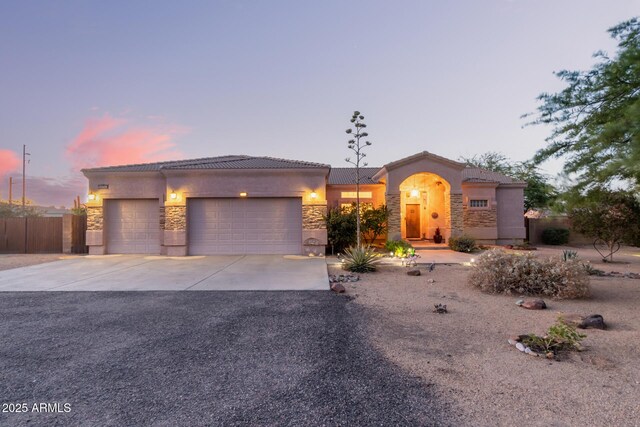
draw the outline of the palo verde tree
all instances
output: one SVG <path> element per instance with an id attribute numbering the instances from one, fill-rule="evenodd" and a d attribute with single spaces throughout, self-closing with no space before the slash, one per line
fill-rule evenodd
<path id="1" fill-rule="evenodd" d="M 621 185 L 631 187 L 640 185 L 640 21 L 636 17 L 609 29 L 610 36 L 617 41 L 617 52 L 611 57 L 600 50 L 593 55 L 598 61 L 589 71 L 560 71 L 555 74 L 568 85 L 558 93 L 543 93 L 537 99 L 542 102 L 535 113 L 523 116 L 537 115 L 530 124 L 541 124 L 553 126 L 553 131 L 547 139 L 548 146 L 536 152 L 534 160 L 539 163 L 553 157 L 565 157 L 564 169 L 567 174 L 576 174 L 576 188 L 587 191 L 600 186 Z"/>
<path id="2" fill-rule="evenodd" d="M 373 144 L 365 139 L 369 134 L 365 131 L 366 125 L 363 121 L 365 117 L 358 111 L 355 110 L 350 121 L 355 129 L 351 128 L 346 129 L 346 133 L 352 136 L 348 141 L 348 148 L 355 153 L 355 161 L 348 157 L 345 161 L 355 166 L 356 172 L 356 230 L 357 248 L 361 247 L 361 221 L 360 198 L 360 179 L 361 181 L 360 170 L 361 167 L 366 167 L 367 163 L 362 161 L 366 155 L 363 150 Z"/>
<path id="3" fill-rule="evenodd" d="M 589 191 L 585 195 L 575 194 L 573 198 L 569 198 L 570 209 L 569 214 L 572 221 L 572 228 L 578 232 L 595 239 L 593 244 L 595 249 L 602 254 L 604 261 L 613 261 L 613 255 L 623 243 L 636 246 L 640 245 L 640 203 L 634 194 L 630 192 L 594 189 Z M 599 246 L 606 246 L 606 254 L 600 251 Z"/>

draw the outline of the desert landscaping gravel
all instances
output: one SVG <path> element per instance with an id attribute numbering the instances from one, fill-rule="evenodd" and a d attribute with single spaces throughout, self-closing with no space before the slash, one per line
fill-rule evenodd
<path id="1" fill-rule="evenodd" d="M 519 296 L 490 295 L 481 293 L 466 282 L 470 267 L 458 265 L 437 265 L 434 272 L 428 273 L 424 264 L 418 277 L 407 276 L 404 267 L 384 267 L 376 273 L 361 274 L 359 282 L 345 283 L 346 294 L 354 297 L 354 303 L 369 310 L 368 334 L 375 348 L 404 370 L 434 384 L 434 388 L 461 412 L 462 417 L 456 421 L 457 425 L 482 426 L 544 425 L 553 426 L 640 426 L 640 280 L 625 278 L 591 277 L 592 298 L 583 300 L 546 301 L 548 310 L 525 310 L 515 304 Z M 609 328 L 605 330 L 582 330 L 587 336 L 583 342 L 586 351 L 570 354 L 559 360 L 549 360 L 525 355 L 507 343 L 509 336 L 532 333 L 542 335 L 561 313 L 602 314 Z M 448 314 L 434 314 L 434 304 L 447 304 Z M 604 266 L 622 271 L 629 269 L 629 265 L 612 264 Z M 330 273 L 341 273 L 336 267 L 330 267 Z"/>
<path id="2" fill-rule="evenodd" d="M 69 413 L 0 413 L 0 425 L 50 426 L 127 425 L 194 426 L 205 425 L 456 425 L 455 409 L 438 399 L 433 383 L 406 372 L 386 359 L 372 346 L 364 332 L 369 321 L 367 309 L 353 303 L 349 297 L 335 295 L 328 291 L 310 292 L 140 292 L 0 293 L 0 401 L 10 403 L 48 403 L 71 404 Z"/>

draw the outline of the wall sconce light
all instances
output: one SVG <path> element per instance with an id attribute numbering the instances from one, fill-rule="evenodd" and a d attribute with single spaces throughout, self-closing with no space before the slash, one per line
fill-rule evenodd
<path id="1" fill-rule="evenodd" d="M 240 192 L 240 197 L 247 197 L 248 195 L 248 193 L 246 192 Z"/>
<path id="2" fill-rule="evenodd" d="M 88 196 L 88 200 L 91 201 L 97 200 L 96 199 L 96 195 L 94 193 L 90 193 Z"/>
<path id="3" fill-rule="evenodd" d="M 419 190 L 415 189 L 412 189 L 410 193 L 410 197 L 415 198 L 419 197 L 420 193 Z"/>
<path id="4" fill-rule="evenodd" d="M 310 193 L 310 198 L 312 199 L 316 199 L 318 196 L 318 194 L 314 191 Z"/>
<path id="5" fill-rule="evenodd" d="M 176 200 L 177 198 L 177 194 L 175 192 L 171 192 L 169 197 L 170 197 L 171 200 Z"/>

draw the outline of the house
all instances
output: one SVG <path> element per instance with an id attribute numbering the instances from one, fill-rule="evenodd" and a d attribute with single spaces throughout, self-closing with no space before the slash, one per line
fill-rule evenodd
<path id="1" fill-rule="evenodd" d="M 163 254 L 173 256 L 218 254 L 288 254 L 321 253 L 328 242 L 324 218 L 328 208 L 351 204 L 356 198 L 355 168 L 334 168 L 325 164 L 265 157 L 233 155 L 210 158 L 84 169 L 83 173 L 89 180 L 87 244 L 91 254 L 124 253 Z M 465 234 L 487 243 L 515 242 L 524 240 L 523 193 L 526 184 L 497 173 L 467 166 L 425 151 L 387 164 L 381 168 L 361 168 L 360 202 L 374 206 L 385 203 L 390 210 L 388 238 L 431 239 L 438 227 L 445 238 Z"/>

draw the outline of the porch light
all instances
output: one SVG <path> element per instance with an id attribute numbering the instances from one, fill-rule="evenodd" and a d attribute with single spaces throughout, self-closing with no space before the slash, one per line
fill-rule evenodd
<path id="1" fill-rule="evenodd" d="M 247 197 L 248 195 L 248 193 L 246 192 L 240 192 L 240 197 Z"/>
<path id="2" fill-rule="evenodd" d="M 177 194 L 175 192 L 171 192 L 173 193 L 170 193 L 170 199 L 172 200 L 176 200 L 177 198 Z"/>
<path id="3" fill-rule="evenodd" d="M 96 199 L 96 195 L 94 193 L 90 193 L 88 196 L 88 200 L 93 201 Z"/>
<path id="4" fill-rule="evenodd" d="M 419 190 L 415 189 L 412 189 L 410 193 L 410 197 L 415 198 L 419 197 L 420 193 Z"/>
<path id="5" fill-rule="evenodd" d="M 318 194 L 314 191 L 310 193 L 310 198 L 312 199 L 316 199 L 318 196 Z"/>

